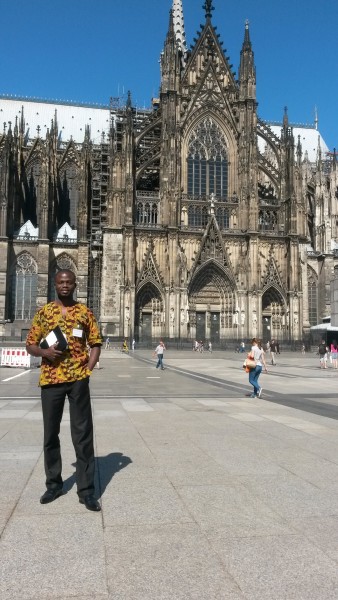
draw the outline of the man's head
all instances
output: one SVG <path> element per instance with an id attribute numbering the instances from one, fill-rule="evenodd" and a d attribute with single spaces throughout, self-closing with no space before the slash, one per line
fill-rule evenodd
<path id="1" fill-rule="evenodd" d="M 57 294 L 60 299 L 67 298 L 72 298 L 74 291 L 76 287 L 76 277 L 73 271 L 69 270 L 60 270 L 55 276 L 54 283 L 55 281 L 55 286 Z"/>

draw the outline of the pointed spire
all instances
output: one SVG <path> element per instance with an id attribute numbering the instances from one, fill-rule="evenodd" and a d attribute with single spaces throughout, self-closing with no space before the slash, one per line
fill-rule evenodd
<path id="1" fill-rule="evenodd" d="M 54 134 L 56 138 L 58 135 L 58 128 L 57 113 L 57 109 L 55 109 L 54 120 Z"/>
<path id="2" fill-rule="evenodd" d="M 211 19 L 212 13 L 212 12 L 214 9 L 214 7 L 212 5 L 212 0 L 205 0 L 205 2 L 202 8 L 205 10 L 205 16 L 206 20 L 209 19 Z"/>
<path id="3" fill-rule="evenodd" d="M 314 109 L 315 114 L 314 125 L 315 125 L 315 129 L 318 130 L 318 115 L 317 106 L 315 106 L 315 111 Z"/>
<path id="4" fill-rule="evenodd" d="M 88 124 L 86 125 L 85 126 L 85 132 L 84 141 L 87 145 L 90 141 L 90 125 Z"/>
<path id="5" fill-rule="evenodd" d="M 283 125 L 282 134 L 282 138 L 286 143 L 287 139 L 289 144 L 289 142 L 293 143 L 293 136 L 292 129 L 289 124 L 288 111 L 288 109 L 286 105 L 284 108 Z"/>
<path id="6" fill-rule="evenodd" d="M 317 164 L 320 165 L 321 165 L 322 159 L 322 151 L 321 144 L 320 135 L 318 135 L 317 144 Z"/>
<path id="7" fill-rule="evenodd" d="M 251 43 L 249 29 L 249 21 L 250 20 L 246 19 L 245 24 L 245 31 L 244 36 L 243 49 L 251 49 Z"/>
<path id="8" fill-rule="evenodd" d="M 173 22 L 174 31 L 177 44 L 183 55 L 185 54 L 187 50 L 185 29 L 184 26 L 184 20 L 183 11 L 182 0 L 173 0 L 172 8 Z"/>
<path id="9" fill-rule="evenodd" d="M 283 123 L 283 127 L 286 128 L 287 128 L 289 124 L 288 117 L 288 109 L 286 105 L 284 108 Z"/>
<path id="10" fill-rule="evenodd" d="M 254 60 L 254 54 L 251 43 L 249 32 L 249 21 L 245 20 L 245 27 L 244 38 L 240 55 L 239 82 L 240 80 L 240 93 L 241 99 L 256 99 L 256 72 Z"/>
<path id="11" fill-rule="evenodd" d="M 25 131 L 25 125 L 24 112 L 24 108 L 23 104 L 21 108 L 20 125 L 19 130 L 21 135 L 24 135 Z"/>
<path id="12" fill-rule="evenodd" d="M 296 153 L 299 166 L 301 164 L 302 152 L 301 137 L 299 134 L 298 137 L 297 148 Z"/>
<path id="13" fill-rule="evenodd" d="M 161 54 L 161 93 L 165 92 L 169 89 L 173 90 L 176 89 L 177 83 L 178 71 L 182 62 L 182 54 L 178 46 L 175 35 L 173 11 L 171 8 L 169 16 L 169 27 L 164 46 L 164 50 Z"/>

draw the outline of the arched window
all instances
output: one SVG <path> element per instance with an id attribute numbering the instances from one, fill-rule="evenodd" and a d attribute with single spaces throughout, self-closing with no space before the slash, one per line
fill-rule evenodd
<path id="1" fill-rule="evenodd" d="M 260 211 L 259 212 L 259 230 L 264 231 L 273 231 L 277 229 L 277 213 L 274 211 L 266 210 L 262 210 Z"/>
<path id="2" fill-rule="evenodd" d="M 54 281 L 55 275 L 59 272 L 63 270 L 71 270 L 76 274 L 77 270 L 75 264 L 71 258 L 66 254 L 61 254 L 54 262 L 50 271 L 49 276 L 48 297 L 48 301 L 50 302 L 55 300 L 56 296 Z M 73 296 L 74 300 L 78 299 L 77 298 L 77 290 L 75 289 Z"/>
<path id="3" fill-rule="evenodd" d="M 77 218 L 79 199 L 79 190 L 78 173 L 76 165 L 69 161 L 59 174 L 58 185 L 59 208 L 58 213 L 58 223 L 60 227 L 66 222 L 69 223 L 72 228 L 77 228 Z"/>
<path id="4" fill-rule="evenodd" d="M 310 326 L 318 325 L 318 301 L 317 282 L 316 277 L 312 270 L 308 269 L 308 302 L 309 320 Z"/>
<path id="5" fill-rule="evenodd" d="M 41 176 L 42 178 L 40 160 L 35 160 L 23 167 L 21 177 L 24 193 L 24 200 L 22 204 L 22 217 L 24 222 L 30 220 L 35 228 L 38 222 L 37 216 L 39 204 L 41 200 Z"/>
<path id="6" fill-rule="evenodd" d="M 191 205 L 188 209 L 188 225 L 192 227 L 206 227 L 208 222 L 208 210 L 206 206 L 201 206 Z"/>
<path id="7" fill-rule="evenodd" d="M 16 265 L 15 266 L 15 271 L 12 276 L 11 297 L 12 318 L 15 319 L 22 320 L 31 319 L 34 315 L 36 311 L 37 285 L 38 278 L 37 271 L 37 265 L 32 256 L 28 252 L 24 252 L 18 256 Z"/>
<path id="8" fill-rule="evenodd" d="M 221 208 L 217 208 L 216 213 L 216 218 L 220 229 L 229 229 L 229 212 L 227 209 Z"/>
<path id="9" fill-rule="evenodd" d="M 137 223 L 145 225 L 156 225 L 158 218 L 158 207 L 157 203 L 150 203 L 148 200 L 143 202 L 138 202 L 137 207 Z"/>
<path id="10" fill-rule="evenodd" d="M 218 125 L 209 117 L 200 123 L 192 133 L 189 140 L 188 159 L 188 194 L 197 197 L 215 195 L 216 199 L 226 201 L 228 194 L 228 171 L 227 148 L 225 137 Z"/>

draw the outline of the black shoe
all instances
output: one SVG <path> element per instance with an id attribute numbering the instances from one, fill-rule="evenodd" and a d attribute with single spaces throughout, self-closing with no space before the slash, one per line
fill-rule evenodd
<path id="1" fill-rule="evenodd" d="M 41 496 L 40 501 L 41 504 L 47 504 L 52 502 L 62 495 L 63 495 L 63 490 L 61 489 L 49 489 Z"/>
<path id="2" fill-rule="evenodd" d="M 87 495 L 87 496 L 79 498 L 79 503 L 84 504 L 87 509 L 93 511 L 101 511 L 101 507 L 99 503 L 94 497 L 93 495 Z"/>

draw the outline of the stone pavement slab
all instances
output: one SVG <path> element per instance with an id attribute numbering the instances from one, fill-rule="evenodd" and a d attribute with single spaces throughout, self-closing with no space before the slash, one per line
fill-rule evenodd
<path id="1" fill-rule="evenodd" d="M 329 600 L 338 598 L 338 415 L 337 372 L 318 370 L 318 357 L 283 353 L 268 375 L 260 376 L 265 393 L 261 399 L 249 399 L 250 387 L 241 366 L 243 357 L 223 351 L 205 355 L 172 349 L 165 353 L 165 372 L 157 372 L 149 349 L 125 356 L 115 351 L 104 351 L 91 380 L 96 449 L 96 489 L 102 504 L 102 513 L 91 513 L 79 504 L 76 492 L 74 453 L 69 430 L 69 411 L 66 404 L 60 435 L 63 461 L 64 495 L 51 504 L 42 506 L 38 500 L 44 489 L 41 410 L 37 385 L 38 371 L 0 370 L 0 600 L 191 600 Z"/>

